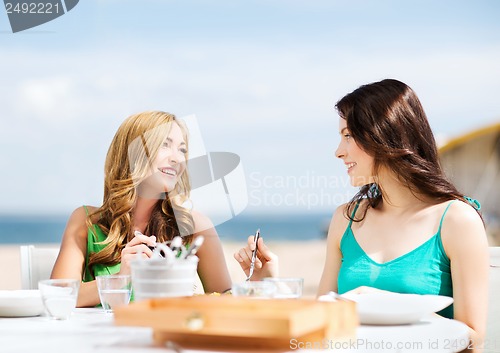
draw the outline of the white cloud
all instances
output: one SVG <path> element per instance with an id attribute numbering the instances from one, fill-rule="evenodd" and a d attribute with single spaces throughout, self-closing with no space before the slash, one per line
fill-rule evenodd
<path id="1" fill-rule="evenodd" d="M 76 87 L 77 82 L 69 77 L 54 76 L 41 79 L 29 79 L 21 81 L 18 86 L 17 98 L 15 102 L 19 107 L 19 113 L 25 116 L 27 116 L 50 123 L 55 123 L 67 120 L 75 116 L 71 113 L 79 110 L 81 103 L 77 94 Z"/>

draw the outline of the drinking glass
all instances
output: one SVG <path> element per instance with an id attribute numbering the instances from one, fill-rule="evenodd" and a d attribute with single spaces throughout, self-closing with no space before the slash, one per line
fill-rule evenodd
<path id="1" fill-rule="evenodd" d="M 131 296 L 131 279 L 130 275 L 105 275 L 101 276 L 97 276 L 96 278 L 99 295 L 102 307 L 108 313 L 112 313 L 114 308 L 128 304 Z"/>
<path id="2" fill-rule="evenodd" d="M 239 283 L 233 283 L 232 288 L 232 296 L 268 299 L 273 298 L 276 292 L 276 287 L 274 283 L 261 281 L 247 281 Z"/>
<path id="3" fill-rule="evenodd" d="M 80 281 L 75 279 L 51 279 L 49 280 L 41 280 L 38 285 L 41 293 L 43 303 L 46 310 L 50 317 L 54 319 L 63 320 L 69 319 L 73 310 L 76 306 L 77 299 Z"/>
<path id="4" fill-rule="evenodd" d="M 299 298 L 302 296 L 303 286 L 303 278 L 273 277 L 267 277 L 262 280 L 266 282 L 273 282 L 276 286 L 276 292 L 273 298 L 282 299 Z"/>

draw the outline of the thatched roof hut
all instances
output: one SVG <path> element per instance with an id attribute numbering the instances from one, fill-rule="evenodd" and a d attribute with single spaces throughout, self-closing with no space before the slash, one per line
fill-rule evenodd
<path id="1" fill-rule="evenodd" d="M 449 140 L 439 148 L 441 162 L 447 175 L 462 193 L 477 200 L 481 203 L 481 208 L 490 238 L 490 245 L 500 245 L 500 122 L 471 132 L 462 136 Z"/>

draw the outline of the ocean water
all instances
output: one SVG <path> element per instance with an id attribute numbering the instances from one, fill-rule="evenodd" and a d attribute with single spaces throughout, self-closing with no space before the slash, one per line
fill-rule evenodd
<path id="1" fill-rule="evenodd" d="M 280 240 L 299 241 L 319 239 L 325 238 L 331 215 L 312 213 L 310 214 L 272 215 L 240 215 L 216 227 L 221 240 L 245 242 L 248 236 L 254 234 L 257 228 L 261 228 L 261 235 L 267 240 Z M 0 244 L 26 244 L 49 243 L 60 243 L 69 216 L 34 216 L 12 215 L 0 215 Z"/>

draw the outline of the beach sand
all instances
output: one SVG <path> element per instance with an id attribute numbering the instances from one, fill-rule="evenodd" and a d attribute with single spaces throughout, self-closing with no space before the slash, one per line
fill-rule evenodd
<path id="1" fill-rule="evenodd" d="M 304 297 L 314 297 L 317 289 L 323 268 L 326 252 L 325 248 L 326 240 L 312 240 L 314 241 L 292 242 L 280 241 L 276 242 L 270 241 L 266 244 L 279 256 L 280 272 L 280 276 L 285 277 L 299 277 L 304 278 Z M 0 247 L 0 265 L 1 273 L 0 290 L 11 289 L 21 289 L 21 279 L 19 245 L 5 245 Z M 245 280 L 245 276 L 238 263 L 233 257 L 233 253 L 239 250 L 245 244 L 242 242 L 223 242 L 223 248 L 227 265 L 233 282 L 240 282 Z M 37 246 L 45 247 L 50 246 L 57 246 L 57 244 L 34 244 Z"/>

